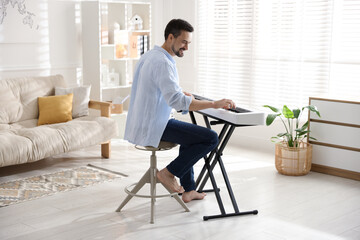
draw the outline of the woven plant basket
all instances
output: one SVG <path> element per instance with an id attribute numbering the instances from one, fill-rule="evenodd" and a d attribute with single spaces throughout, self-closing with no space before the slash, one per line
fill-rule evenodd
<path id="1" fill-rule="evenodd" d="M 286 143 L 282 142 L 275 145 L 275 165 L 278 172 L 285 175 L 294 176 L 299 176 L 308 174 L 311 168 L 312 158 L 312 145 L 305 142 L 301 142 L 299 147 L 288 147 Z"/>

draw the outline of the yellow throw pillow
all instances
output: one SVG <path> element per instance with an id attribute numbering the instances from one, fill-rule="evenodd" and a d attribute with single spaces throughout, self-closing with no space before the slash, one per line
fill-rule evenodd
<path id="1" fill-rule="evenodd" d="M 53 96 L 43 97 L 38 97 L 39 114 L 38 125 L 58 123 L 65 122 L 72 120 L 72 108 L 73 94 Z"/>

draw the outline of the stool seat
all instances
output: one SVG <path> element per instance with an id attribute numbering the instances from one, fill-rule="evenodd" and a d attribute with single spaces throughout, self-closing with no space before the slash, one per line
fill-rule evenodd
<path id="1" fill-rule="evenodd" d="M 137 145 L 134 147 L 140 150 L 149 151 L 162 151 L 169 150 L 177 146 L 178 144 L 170 142 L 162 141 L 161 140 L 158 147 L 146 146 L 142 146 Z"/>
<path id="2" fill-rule="evenodd" d="M 161 183 L 169 193 L 169 194 L 156 195 L 156 184 L 159 183 L 157 178 L 157 174 L 158 170 L 156 165 L 157 165 L 156 151 L 162 151 L 169 150 L 178 145 L 171 142 L 161 141 L 158 147 L 147 146 L 143 146 L 135 145 L 135 148 L 140 150 L 147 151 L 151 151 L 152 153 L 150 157 L 150 167 L 140 180 L 139 182 L 130 185 L 124 188 L 125 191 L 128 195 L 121 204 L 115 212 L 120 212 L 121 210 L 131 199 L 133 197 L 151 198 L 151 214 L 150 223 L 154 223 L 155 199 L 162 197 L 172 197 L 184 208 L 186 212 L 190 211 L 189 209 L 182 200 L 176 192 L 174 193 L 163 184 Z M 151 184 L 150 185 L 150 194 L 146 195 L 142 194 L 142 195 L 136 193 L 147 183 Z M 132 186 L 132 190 L 129 190 Z"/>

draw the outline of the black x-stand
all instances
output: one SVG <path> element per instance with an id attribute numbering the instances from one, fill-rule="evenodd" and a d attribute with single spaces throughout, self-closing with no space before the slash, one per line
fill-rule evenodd
<path id="1" fill-rule="evenodd" d="M 207 128 L 211 129 L 211 125 L 223 124 L 222 130 L 219 135 L 219 144 L 214 150 L 209 153 L 209 155 L 204 157 L 205 163 L 196 181 L 196 187 L 198 192 L 215 192 L 216 197 L 221 214 L 208 216 L 203 216 L 203 220 L 207 220 L 211 219 L 228 217 L 244 215 L 253 214 L 255 215 L 258 214 L 258 210 L 240 212 L 237 205 L 231 186 L 230 182 L 221 157 L 224 150 L 233 132 L 236 127 L 245 126 L 243 125 L 235 125 L 231 123 L 218 119 L 210 122 L 208 117 L 214 118 L 213 117 L 200 112 L 198 113 L 202 114 Z M 232 203 L 234 209 L 234 213 L 226 213 L 219 191 L 221 190 L 217 186 L 215 178 L 213 174 L 213 169 L 218 162 Z M 210 178 L 213 189 L 208 190 L 204 190 L 204 187 L 210 176 Z M 193 124 L 197 124 L 193 111 L 189 111 L 190 117 Z M 207 172 L 205 176 L 205 172 Z"/>

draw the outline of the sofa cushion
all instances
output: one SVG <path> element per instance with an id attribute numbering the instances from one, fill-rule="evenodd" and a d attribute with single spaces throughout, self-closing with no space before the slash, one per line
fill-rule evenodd
<path id="1" fill-rule="evenodd" d="M 74 94 L 73 99 L 72 117 L 75 118 L 89 115 L 89 110 L 88 106 L 90 99 L 90 94 L 91 86 L 79 86 L 77 87 L 67 88 L 55 87 L 55 95 L 63 95 L 67 94 L 72 93 Z"/>
<path id="2" fill-rule="evenodd" d="M 0 123 L 0 131 L 5 130 L 9 130 L 11 128 L 9 124 L 4 124 Z"/>
<path id="3" fill-rule="evenodd" d="M 36 127 L 38 122 L 38 119 L 29 119 L 31 120 L 27 120 L 11 124 L 0 124 L 0 131 L 5 130 L 13 130 L 20 129 L 25 127 L 26 128 Z"/>
<path id="4" fill-rule="evenodd" d="M 36 161 L 48 157 L 62 153 L 87 147 L 99 144 L 109 140 L 116 135 L 117 124 L 113 119 L 104 117 L 89 116 L 85 116 L 67 122 L 48 125 L 44 125 L 30 128 L 25 127 L 34 123 L 34 121 L 26 121 L 16 124 L 12 124 L 11 130 L 4 130 L 0 131 L 0 142 L 5 144 L 0 144 L 0 167 L 4 166 Z"/>
<path id="5" fill-rule="evenodd" d="M 25 120 L 38 118 L 38 97 L 54 95 L 55 91 L 55 86 L 65 87 L 66 83 L 61 75 L 54 75 L 56 76 L 38 77 L 28 77 L 4 79 L 0 79 L 0 123 L 12 123 Z"/>
<path id="6" fill-rule="evenodd" d="M 15 132 L 11 130 L 5 131 L 0 131 L 0 166 L 5 166 L 24 163 L 28 162 L 29 158 L 33 159 L 32 153 L 33 151 L 33 145 L 31 140 L 22 136 L 18 136 Z"/>
<path id="7" fill-rule="evenodd" d="M 70 151 L 82 148 L 99 144 L 107 141 L 115 136 L 117 132 L 114 132 L 114 129 L 117 129 L 117 125 L 115 121 L 111 118 L 90 116 L 83 117 L 77 118 L 65 124 L 57 124 L 49 125 L 50 128 L 57 129 L 61 135 L 64 140 L 65 147 L 66 151 Z M 91 131 L 88 130 L 91 129 Z"/>
<path id="8" fill-rule="evenodd" d="M 38 98 L 39 114 L 38 125 L 58 123 L 65 122 L 72 120 L 72 109 L 73 95 L 71 92 L 70 94 L 64 95 L 41 97 Z"/>
<path id="9" fill-rule="evenodd" d="M 21 102 L 19 101 L 19 97 L 17 97 L 11 89 L 11 83 L 8 83 L 2 80 L 1 82 L 0 80 L 0 123 L 1 123 L 5 124 L 17 121 L 22 116 L 23 112 L 23 108 Z"/>
<path id="10" fill-rule="evenodd" d="M 38 126 L 37 123 L 38 123 L 38 119 L 30 119 L 28 120 L 23 121 L 19 122 L 18 122 L 11 124 L 5 124 L 9 126 L 9 129 L 17 129 L 26 128 L 30 128 Z"/>

